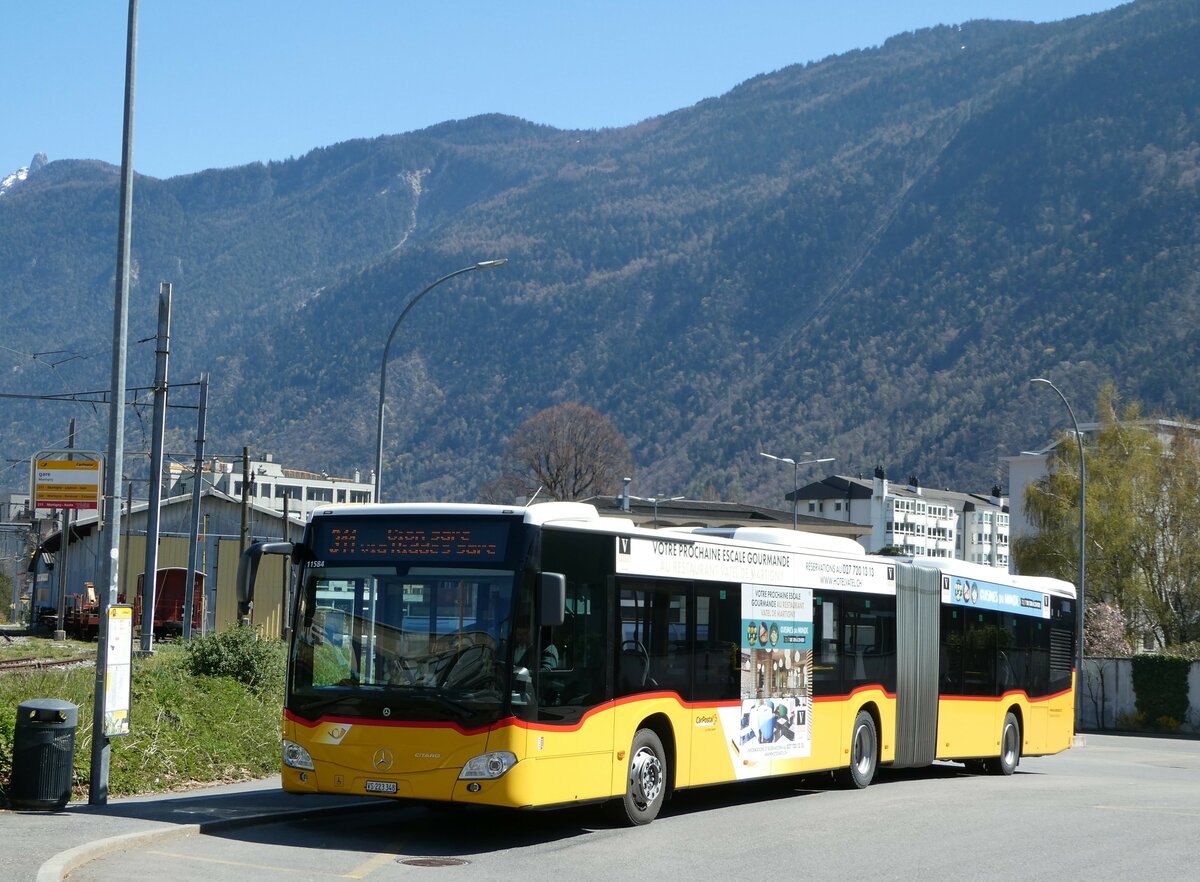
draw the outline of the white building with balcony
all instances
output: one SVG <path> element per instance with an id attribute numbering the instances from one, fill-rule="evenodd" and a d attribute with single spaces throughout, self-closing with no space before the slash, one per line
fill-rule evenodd
<path id="1" fill-rule="evenodd" d="M 800 488 L 797 494 L 799 511 L 808 515 L 871 525 L 871 533 L 858 539 L 869 553 L 893 546 L 906 554 L 959 559 L 1007 570 L 1010 565 L 1008 500 L 1001 496 L 1000 487 L 994 487 L 991 496 L 925 488 L 914 476 L 905 484 L 891 483 L 880 466 L 871 480 L 834 475 Z"/>

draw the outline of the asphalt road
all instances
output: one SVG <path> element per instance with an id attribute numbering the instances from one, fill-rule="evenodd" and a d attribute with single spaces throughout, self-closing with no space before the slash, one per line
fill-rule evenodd
<path id="1" fill-rule="evenodd" d="M 313 879 L 542 879 L 561 875 L 573 881 L 597 879 L 827 878 L 952 880 L 973 879 L 1116 879 L 1187 878 L 1195 875 L 1195 835 L 1200 823 L 1200 741 L 1088 735 L 1085 744 L 1058 756 L 1024 760 L 1012 778 L 970 775 L 949 763 L 924 770 L 886 771 L 865 791 L 835 790 L 826 777 L 719 787 L 679 794 L 654 824 L 636 829 L 615 828 L 595 808 L 546 813 L 438 810 L 388 804 L 363 812 L 176 837 L 98 859 L 70 873 L 71 882 L 133 878 L 234 882 Z"/>

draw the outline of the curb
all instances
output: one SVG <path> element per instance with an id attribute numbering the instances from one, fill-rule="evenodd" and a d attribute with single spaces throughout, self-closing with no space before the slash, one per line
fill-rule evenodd
<path id="1" fill-rule="evenodd" d="M 227 830 L 293 820 L 300 820 L 332 814 L 392 808 L 388 802 L 357 802 L 306 809 L 296 809 L 215 820 L 200 823 L 176 824 L 116 835 L 80 845 L 54 855 L 39 867 L 35 882 L 62 882 L 71 872 L 88 863 L 111 854 L 182 836 L 211 833 Z"/>
<path id="2" fill-rule="evenodd" d="M 191 833 L 200 832 L 201 826 L 197 823 L 122 834 L 77 846 L 53 856 L 39 867 L 36 882 L 61 882 L 69 873 L 90 862 L 109 854 Z"/>

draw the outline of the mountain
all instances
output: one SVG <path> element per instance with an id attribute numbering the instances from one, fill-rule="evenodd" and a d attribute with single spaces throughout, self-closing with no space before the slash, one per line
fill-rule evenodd
<path id="1" fill-rule="evenodd" d="M 622 129 L 563 131 L 497 115 L 449 122 L 415 133 L 335 144 L 297 159 L 135 183 L 130 341 L 154 337 L 158 280 L 174 283 L 171 382 L 212 371 L 208 446 L 213 453 L 268 452 L 294 466 L 344 473 L 373 464 L 380 360 L 387 332 L 410 298 L 443 275 L 486 258 L 509 257 L 507 267 L 455 277 L 421 302 L 399 330 L 389 366 L 386 497 L 465 500 L 493 476 L 505 440 L 523 420 L 550 404 L 574 400 L 600 409 L 624 432 L 637 464 L 633 492 L 779 503 L 792 478 L 756 453 L 834 455 L 838 472 L 918 475 L 924 485 L 977 491 L 1006 480 L 999 459 L 1049 438 L 1068 422 L 1060 401 L 1026 382 L 1035 375 L 1052 378 L 1086 420 L 1105 380 L 1156 412 L 1200 416 L 1200 52 L 1200 6 L 1190 0 L 1141 0 L 1108 12 L 1050 24 L 980 21 L 901 34 L 881 46 L 761 75 L 714 99 Z M 94 161 L 52 161 L 0 197 L 0 273 L 5 317 L 0 392 L 54 393 L 108 386 L 118 170 Z M 104 448 L 104 409 L 1 399 L 0 448 L 12 460 L 61 443 L 69 415 L 81 416 L 83 444 Z M 130 346 L 130 387 L 151 385 L 153 340 Z M 195 434 L 192 411 L 172 411 L 169 450 L 187 454 Z M 143 449 L 148 413 L 135 408 L 126 428 L 129 449 Z"/>
<path id="2" fill-rule="evenodd" d="M 29 166 L 23 167 L 7 175 L 0 179 L 0 196 L 3 196 L 6 191 L 27 179 L 30 173 L 37 173 L 48 163 L 48 157 L 43 153 L 36 153 Z"/>

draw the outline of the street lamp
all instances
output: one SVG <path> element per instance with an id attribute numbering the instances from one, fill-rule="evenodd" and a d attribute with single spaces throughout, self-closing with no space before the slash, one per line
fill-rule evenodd
<path id="1" fill-rule="evenodd" d="M 773 460 L 794 465 L 793 514 L 793 530 L 798 529 L 798 470 L 800 466 L 805 465 L 832 462 L 836 459 L 832 457 L 798 461 L 793 458 L 775 456 L 761 451 L 760 455 Z M 812 456 L 811 452 L 804 452 L 801 456 Z"/>
<path id="2" fill-rule="evenodd" d="M 656 530 L 658 527 L 658 508 L 659 502 L 668 502 L 679 501 L 685 499 L 685 496 L 676 496 L 672 497 L 651 497 L 648 501 L 652 502 L 654 507 L 654 524 Z"/>
<path id="3" fill-rule="evenodd" d="M 1083 438 L 1071 406 L 1061 391 L 1049 380 L 1042 378 L 1032 378 L 1029 383 L 1046 385 L 1056 393 L 1066 407 L 1072 423 L 1078 445 L 1080 477 L 1079 506 L 1079 564 L 1077 609 L 1076 650 L 1076 734 L 1082 729 L 1083 717 L 1082 689 L 1084 648 L 1085 542 L 1086 484 Z"/>
<path id="4" fill-rule="evenodd" d="M 439 278 L 410 300 L 394 324 L 386 342 L 381 363 L 379 389 L 377 435 L 377 450 L 374 493 L 376 502 L 381 501 L 383 455 L 384 444 L 383 437 L 386 379 L 386 369 L 392 343 L 401 324 L 410 311 L 423 297 L 440 284 L 456 276 L 470 272 L 503 266 L 508 262 L 506 258 L 482 261 L 455 271 Z"/>
<path id="5" fill-rule="evenodd" d="M 683 500 L 687 496 L 659 497 L 642 497 L 629 495 L 626 489 L 625 499 L 651 503 L 653 506 L 653 519 L 654 526 L 657 530 L 658 524 L 658 506 L 660 502 L 671 502 Z"/>

